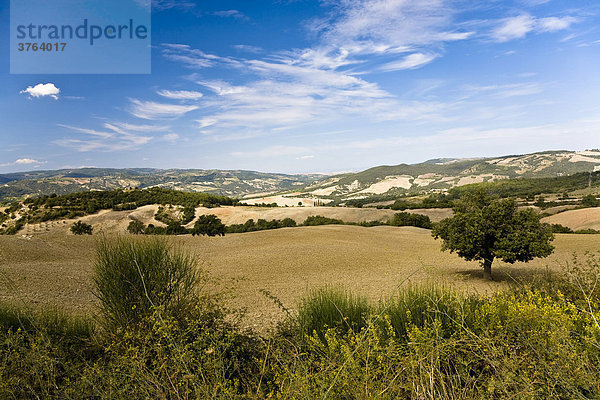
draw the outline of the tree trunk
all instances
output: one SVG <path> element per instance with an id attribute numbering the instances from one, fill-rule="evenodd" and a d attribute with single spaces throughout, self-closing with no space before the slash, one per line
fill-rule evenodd
<path id="1" fill-rule="evenodd" d="M 489 280 L 493 280 L 491 271 L 491 267 L 493 262 L 494 257 L 492 255 L 491 257 L 487 257 L 483 260 L 482 264 L 484 271 L 484 278 L 488 279 Z"/>

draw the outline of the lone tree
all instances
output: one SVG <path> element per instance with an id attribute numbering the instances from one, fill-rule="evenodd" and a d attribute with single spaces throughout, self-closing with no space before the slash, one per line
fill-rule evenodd
<path id="1" fill-rule="evenodd" d="M 192 236 L 198 235 L 219 236 L 225 236 L 225 232 L 226 228 L 219 218 L 214 215 L 201 215 L 196 222 L 192 230 Z"/>
<path id="2" fill-rule="evenodd" d="M 535 211 L 531 209 L 518 210 L 514 199 L 496 199 L 483 192 L 477 192 L 467 195 L 455 203 L 454 209 L 454 216 L 443 220 L 433 228 L 432 235 L 443 240 L 442 249 L 457 253 L 461 257 L 468 261 L 476 260 L 481 262 L 485 278 L 492 279 L 491 268 L 494 259 L 498 258 L 511 264 L 518 261 L 527 262 L 537 257 L 545 257 L 551 254 L 555 248 L 550 244 L 554 237 L 549 226 L 540 223 L 539 217 Z"/>

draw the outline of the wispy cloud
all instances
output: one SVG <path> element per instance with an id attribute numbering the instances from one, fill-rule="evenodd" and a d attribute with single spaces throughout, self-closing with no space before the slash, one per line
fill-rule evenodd
<path id="1" fill-rule="evenodd" d="M 66 125 L 58 125 L 74 132 L 84 134 L 83 138 L 77 137 L 65 138 L 54 141 L 55 144 L 81 152 L 94 151 L 116 151 L 137 149 L 151 142 L 154 137 L 148 134 L 152 132 L 166 132 L 170 127 L 162 126 L 140 125 L 118 122 L 107 122 L 103 124 L 104 130 L 91 129 Z M 175 138 L 171 135 L 168 139 L 172 140 Z M 169 135 L 165 134 L 162 138 Z"/>
<path id="2" fill-rule="evenodd" d="M 32 87 L 31 85 L 24 90 L 20 91 L 20 94 L 28 94 L 31 98 L 50 97 L 58 101 L 58 96 L 60 92 L 60 89 L 56 87 L 54 83 L 50 83 L 42 84 L 41 83 Z"/>
<path id="3" fill-rule="evenodd" d="M 380 68 L 381 70 L 386 71 L 393 71 L 411 69 L 419 68 L 433 61 L 437 56 L 433 54 L 414 53 L 407 56 L 400 60 L 384 64 Z"/>
<path id="4" fill-rule="evenodd" d="M 130 99 L 131 104 L 130 113 L 138 118 L 151 120 L 176 118 L 199 108 L 197 105 L 180 105 L 161 103 L 150 101 L 143 101 L 136 99 Z"/>
<path id="5" fill-rule="evenodd" d="M 161 90 L 157 92 L 160 96 L 171 99 L 182 100 L 196 100 L 204 96 L 201 92 L 184 90 L 176 91 L 165 90 Z"/>
<path id="6" fill-rule="evenodd" d="M 493 29 L 491 35 L 494 40 L 500 42 L 504 42 L 525 37 L 530 32 L 540 33 L 547 32 L 555 32 L 569 28 L 572 24 L 578 22 L 577 18 L 571 16 L 557 17 L 537 18 L 528 14 L 522 14 L 517 16 L 503 19 L 499 23 L 497 27 Z"/>
<path id="7" fill-rule="evenodd" d="M 238 10 L 233 9 L 231 10 L 221 10 L 212 12 L 211 14 L 217 16 L 225 18 L 233 18 L 243 20 L 249 20 L 249 17 L 244 14 Z"/>

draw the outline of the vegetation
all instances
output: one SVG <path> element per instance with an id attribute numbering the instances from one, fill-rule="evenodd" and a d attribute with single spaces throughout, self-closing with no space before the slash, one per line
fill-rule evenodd
<path id="1" fill-rule="evenodd" d="M 201 215 L 196 222 L 191 232 L 193 236 L 197 235 L 218 236 L 225 236 L 226 228 L 219 218 L 214 215 Z"/>
<path id="2" fill-rule="evenodd" d="M 72 225 L 70 229 L 73 234 L 78 235 L 82 235 L 84 234 L 91 235 L 93 231 L 93 227 L 90 225 L 81 221 L 77 221 Z"/>
<path id="3" fill-rule="evenodd" d="M 330 218 L 318 215 L 316 216 L 311 216 L 307 217 L 303 223 L 304 226 L 314 226 L 325 225 L 336 224 L 343 225 L 344 223 L 342 220 Z"/>
<path id="4" fill-rule="evenodd" d="M 428 229 L 432 229 L 433 226 L 429 217 L 425 215 L 402 212 L 400 213 L 396 213 L 393 218 L 389 221 L 389 225 L 396 226 L 413 226 Z"/>
<path id="5" fill-rule="evenodd" d="M 549 243 L 554 239 L 551 230 L 546 226 L 540 223 L 539 216 L 531 209 L 518 210 L 514 199 L 497 200 L 482 191 L 465 195 L 460 201 L 455 202 L 454 216 L 443 220 L 433 228 L 432 236 L 443 240 L 442 250 L 450 250 L 469 261 L 474 260 L 480 261 L 484 270 L 484 275 L 491 280 L 491 267 L 495 257 L 509 263 L 529 261 L 536 257 L 545 257 L 551 254 L 554 248 Z"/>
<path id="6" fill-rule="evenodd" d="M 160 239 L 116 238 L 100 242 L 96 264 L 96 292 L 100 299 L 101 314 L 95 319 L 70 315 L 54 310 L 35 310 L 0 303 L 0 398 L 59 398 L 82 399 L 109 398 L 175 398 L 256 399 L 268 398 L 395 399 L 399 398 L 480 399 L 530 398 L 561 399 L 600 397 L 600 293 L 596 285 L 600 275 L 600 262 L 597 256 L 574 260 L 561 275 L 544 274 L 492 295 L 466 295 L 448 288 L 434 285 L 399 287 L 398 292 L 383 302 L 373 303 L 343 287 L 325 287 L 309 292 L 294 311 L 289 311 L 278 329 L 265 338 L 239 326 L 237 316 L 225 308 L 223 294 L 212 291 L 212 280 L 199 273 L 194 259 Z"/>

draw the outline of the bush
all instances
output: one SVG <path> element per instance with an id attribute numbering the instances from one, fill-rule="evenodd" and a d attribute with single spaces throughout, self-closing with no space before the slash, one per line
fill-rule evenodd
<path id="1" fill-rule="evenodd" d="M 165 239 L 157 239 L 117 237 L 113 239 L 103 238 L 98 244 L 96 261 L 94 267 L 95 294 L 100 301 L 100 308 L 108 328 L 133 328 L 143 320 L 154 312 L 155 308 L 160 306 L 166 314 L 176 319 L 185 318 L 190 308 L 197 300 L 198 273 L 196 260 L 190 255 L 170 245 Z"/>
<path id="2" fill-rule="evenodd" d="M 338 224 L 343 225 L 344 223 L 342 220 L 330 218 L 318 215 L 316 216 L 311 216 L 307 217 L 305 221 L 303 223 L 304 226 L 317 226 L 321 225 Z"/>
<path id="3" fill-rule="evenodd" d="M 362 296 L 353 294 L 352 292 L 342 287 L 324 287 L 312 291 L 299 302 L 297 320 L 300 330 L 306 335 L 312 336 L 315 332 L 320 338 L 324 338 L 325 332 L 329 329 L 333 329 L 340 334 L 344 334 L 350 331 L 357 333 L 363 328 L 366 327 L 369 314 L 371 310 L 370 306 L 366 298 Z"/>
<path id="4" fill-rule="evenodd" d="M 432 224 L 430 219 L 428 216 L 419 214 L 414 214 L 406 212 L 402 212 L 400 213 L 396 213 L 393 217 L 389 222 L 390 225 L 395 226 L 411 226 L 423 228 L 428 229 L 432 229 Z"/>
<path id="5" fill-rule="evenodd" d="M 560 224 L 553 224 L 550 226 L 552 233 L 573 233 L 573 231 L 571 228 L 564 226 Z"/>
<path id="6" fill-rule="evenodd" d="M 225 236 L 226 227 L 219 218 L 214 215 L 201 215 L 196 222 L 192 230 L 192 235 L 194 236 L 198 235 L 217 236 Z"/>
<path id="7" fill-rule="evenodd" d="M 129 224 L 127 228 L 127 231 L 132 234 L 143 234 L 145 229 L 145 225 L 140 221 L 136 219 L 133 219 Z"/>
<path id="8" fill-rule="evenodd" d="M 92 235 L 93 229 L 94 228 L 90 225 L 81 221 L 78 221 L 72 225 L 70 229 L 73 234 L 78 235 L 84 235 L 82 234 Z"/>

